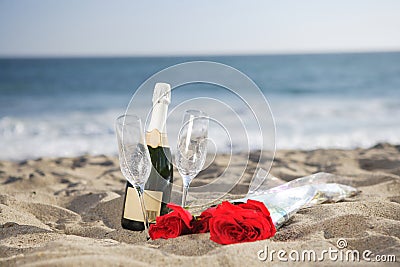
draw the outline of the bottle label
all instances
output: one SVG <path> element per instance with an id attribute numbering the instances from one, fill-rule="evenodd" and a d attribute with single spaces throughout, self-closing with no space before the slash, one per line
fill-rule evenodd
<path id="1" fill-rule="evenodd" d="M 153 147 L 153 148 L 162 147 L 167 147 L 169 146 L 168 142 L 167 135 L 166 133 L 162 133 L 158 130 L 156 129 L 151 130 L 153 131 L 147 132 L 145 136 L 147 145 Z"/>
<path id="2" fill-rule="evenodd" d="M 124 218 L 136 221 L 144 222 L 144 218 L 140 204 L 139 194 L 136 189 L 132 187 L 128 187 L 127 190 L 125 203 Z M 162 201 L 163 192 L 157 191 L 145 190 L 144 197 L 144 201 L 148 217 L 149 223 L 155 223 L 157 216 L 160 216 L 161 205 Z"/>

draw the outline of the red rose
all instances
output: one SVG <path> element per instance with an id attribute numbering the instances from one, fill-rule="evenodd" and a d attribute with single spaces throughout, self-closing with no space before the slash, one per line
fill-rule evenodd
<path id="1" fill-rule="evenodd" d="M 190 233 L 191 223 L 193 218 L 191 214 L 180 206 L 171 203 L 166 206 L 173 210 L 171 213 L 162 216 L 156 217 L 156 224 L 150 225 L 149 234 L 152 239 L 157 239 L 161 238 L 165 239 L 177 237 L 181 235 Z"/>
<path id="2" fill-rule="evenodd" d="M 220 244 L 229 244 L 262 240 L 271 237 L 275 234 L 276 230 L 271 218 L 268 210 L 263 203 L 249 199 L 246 203 L 242 203 L 235 205 L 228 202 L 223 202 L 219 205 L 206 210 L 196 219 L 186 210 L 179 206 L 172 204 L 168 204 L 168 207 L 172 209 L 172 212 L 163 216 L 157 217 L 155 226 L 151 224 L 149 234 L 152 239 L 164 238 L 165 239 L 172 238 L 186 234 L 205 233 L 210 231 L 210 239 Z"/>
<path id="3" fill-rule="evenodd" d="M 258 240 L 262 240 L 271 237 L 275 234 L 276 230 L 269 213 L 264 204 L 257 201 L 249 200 L 245 203 L 236 205 L 226 202 L 221 203 L 216 209 L 212 217 L 209 221 L 210 235 L 210 239 L 220 244 L 229 244 L 245 242 L 250 242 Z"/>
<path id="4" fill-rule="evenodd" d="M 205 233 L 209 232 L 209 221 L 213 216 L 214 213 L 216 209 L 216 207 L 211 207 L 201 213 L 201 215 L 191 222 L 193 227 L 191 232 L 196 234 L 199 233 Z"/>

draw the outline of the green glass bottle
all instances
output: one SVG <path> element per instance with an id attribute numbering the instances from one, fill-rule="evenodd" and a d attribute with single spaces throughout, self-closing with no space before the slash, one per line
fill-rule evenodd
<path id="1" fill-rule="evenodd" d="M 153 96 L 153 107 L 151 119 L 146 134 L 146 141 L 153 166 L 148 180 L 145 185 L 145 192 L 144 196 L 146 209 L 148 217 L 150 223 L 155 223 L 156 217 L 168 213 L 168 209 L 165 204 L 170 202 L 173 179 L 173 167 L 171 161 L 171 152 L 169 147 L 166 129 L 166 122 L 168 110 L 168 106 L 171 100 L 171 88 L 169 84 L 163 83 L 156 83 Z M 144 222 L 140 206 L 140 202 L 136 191 L 129 182 L 127 182 L 121 224 L 123 228 L 136 231 L 140 231 L 144 230 Z"/>

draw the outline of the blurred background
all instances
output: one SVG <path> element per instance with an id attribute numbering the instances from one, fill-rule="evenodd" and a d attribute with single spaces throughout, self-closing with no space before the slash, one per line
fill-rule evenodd
<path id="1" fill-rule="evenodd" d="M 79 0 L 0 0 L 0 159 L 18 160 L 48 156 L 75 156 L 83 154 L 116 154 L 117 149 L 113 123 L 116 117 L 123 113 L 136 89 L 153 74 L 171 65 L 194 60 L 209 60 L 227 64 L 241 71 L 254 80 L 268 100 L 275 118 L 277 149 L 355 148 L 372 146 L 380 142 L 400 143 L 400 2 L 395 0 L 263 1 L 203 1 L 199 2 L 157 1 L 138 3 L 131 1 Z"/>

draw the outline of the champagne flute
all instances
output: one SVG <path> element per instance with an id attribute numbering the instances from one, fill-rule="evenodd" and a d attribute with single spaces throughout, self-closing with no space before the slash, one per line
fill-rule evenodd
<path id="1" fill-rule="evenodd" d="M 128 181 L 137 190 L 139 197 L 144 220 L 144 223 L 147 239 L 149 239 L 148 226 L 148 219 L 143 196 L 144 194 L 144 186 L 150 174 L 151 168 L 151 162 L 149 152 L 145 140 L 142 125 L 140 118 L 134 115 L 122 115 L 117 118 L 116 123 L 116 131 L 118 143 L 120 168 L 123 175 Z"/>
<path id="2" fill-rule="evenodd" d="M 176 166 L 183 180 L 182 208 L 186 206 L 186 199 L 191 181 L 196 177 L 203 167 L 205 162 L 207 150 L 207 142 L 209 121 L 208 117 L 204 112 L 197 110 L 187 110 L 184 115 L 183 124 L 180 130 L 178 137 L 176 159 Z"/>

